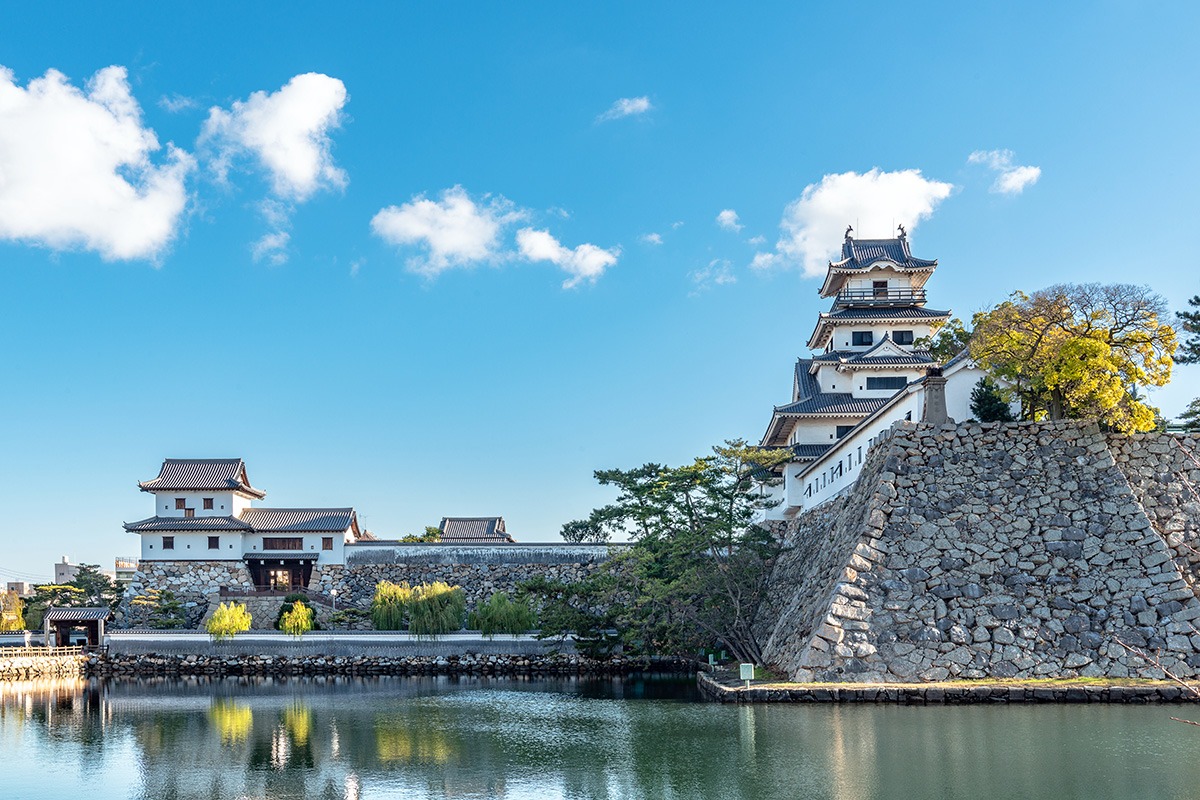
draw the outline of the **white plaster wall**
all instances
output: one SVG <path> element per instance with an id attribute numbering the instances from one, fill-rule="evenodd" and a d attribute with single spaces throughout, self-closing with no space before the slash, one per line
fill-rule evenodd
<path id="1" fill-rule="evenodd" d="M 836 441 L 836 430 L 838 426 L 856 425 L 863 417 L 841 417 L 833 418 L 802 419 L 798 421 L 789 441 L 790 444 L 830 444 Z"/>
<path id="2" fill-rule="evenodd" d="M 838 350 L 865 351 L 877 344 L 887 335 L 894 340 L 893 335 L 895 331 L 906 330 L 913 332 L 914 339 L 931 336 L 931 329 L 929 324 L 915 321 L 910 321 L 882 324 L 839 324 L 835 329 L 832 337 L 833 349 Z M 873 335 L 873 343 L 869 346 L 852 346 L 852 332 L 870 330 Z M 911 349 L 907 344 L 899 346 Z"/>
<path id="3" fill-rule="evenodd" d="M 248 502 L 231 492 L 155 492 L 155 516 L 166 517 L 185 517 L 185 512 L 181 509 L 176 509 L 176 498 L 184 498 L 188 507 L 194 509 L 194 516 L 225 516 L 236 515 Z M 203 509 L 203 498 L 212 498 L 214 508 L 210 510 Z M 240 507 L 236 504 L 240 499 L 246 504 Z"/>
<path id="4" fill-rule="evenodd" d="M 193 560 L 198 561 L 240 559 L 242 555 L 242 534 L 235 532 L 165 532 L 159 532 L 138 534 L 141 539 L 141 560 Z M 220 547 L 216 550 L 209 550 L 207 538 L 211 535 L 219 535 Z M 174 550 L 163 550 L 162 545 L 163 536 L 174 536 Z"/>
<path id="5" fill-rule="evenodd" d="M 303 539 L 303 550 L 294 552 L 318 553 L 317 564 L 345 564 L 345 544 L 351 537 L 350 531 L 342 533 L 309 533 L 297 534 L 285 532 L 260 534 L 256 533 L 245 536 L 245 554 L 252 555 L 263 552 L 263 538 L 291 538 L 299 536 Z M 322 550 L 322 539 L 330 535 L 333 539 L 333 550 L 329 551 Z"/>

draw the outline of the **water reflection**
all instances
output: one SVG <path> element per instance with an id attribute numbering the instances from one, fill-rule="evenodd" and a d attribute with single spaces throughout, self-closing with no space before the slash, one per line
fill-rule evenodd
<path id="1" fill-rule="evenodd" d="M 4 798 L 66 797 L 198 800 L 209 798 L 315 798 L 343 800 L 402 797 L 449 798 L 796 798 L 863 800 L 888 797 L 1091 798 L 1191 797 L 1200 781 L 1196 732 L 1166 720 L 1172 709 L 1148 707 L 1037 707 L 913 708 L 891 706 L 725 707 L 689 702 L 686 687 L 662 682 L 457 680 L 431 679 L 163 680 L 109 683 L 48 681 L 0 684 L 0 749 L 6 760 Z"/>

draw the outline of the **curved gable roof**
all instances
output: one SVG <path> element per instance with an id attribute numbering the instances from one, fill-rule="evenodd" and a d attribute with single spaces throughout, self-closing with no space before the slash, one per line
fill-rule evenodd
<path id="1" fill-rule="evenodd" d="M 244 461 L 239 458 L 222 459 L 165 459 L 156 478 L 138 483 L 140 490 L 148 492 L 171 491 L 233 491 L 260 499 L 266 496 L 266 492 L 253 487 L 249 482 Z"/>

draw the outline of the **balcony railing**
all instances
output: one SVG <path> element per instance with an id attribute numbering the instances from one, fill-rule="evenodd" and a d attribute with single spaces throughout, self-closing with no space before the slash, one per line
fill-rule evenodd
<path id="1" fill-rule="evenodd" d="M 844 289 L 838 292 L 835 298 L 835 305 L 842 306 L 864 306 L 909 304 L 924 303 L 926 299 L 925 289 L 911 289 L 879 288 L 877 289 Z"/>

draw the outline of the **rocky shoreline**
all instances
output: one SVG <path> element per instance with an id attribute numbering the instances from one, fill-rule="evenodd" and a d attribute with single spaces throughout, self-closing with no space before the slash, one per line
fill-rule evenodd
<path id="1" fill-rule="evenodd" d="M 83 665 L 86 677 L 211 676 L 392 675 L 555 675 L 622 675 L 640 672 L 671 673 L 685 675 L 695 672 L 695 662 L 677 658 L 629 658 L 591 659 L 574 654 L 528 655 L 468 654 L 444 656 L 343 656 L 308 655 L 298 656 L 227 654 L 223 655 L 169 654 L 92 654 Z"/>

